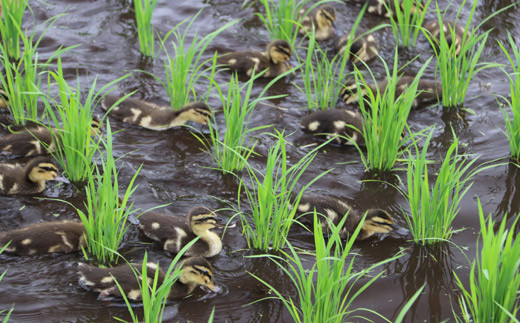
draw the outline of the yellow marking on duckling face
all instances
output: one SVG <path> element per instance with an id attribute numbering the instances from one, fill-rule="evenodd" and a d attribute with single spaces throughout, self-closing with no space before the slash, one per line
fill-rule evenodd
<path id="1" fill-rule="evenodd" d="M 103 277 L 100 281 L 100 283 L 104 284 L 108 284 L 113 282 L 114 281 L 113 277 L 109 276 L 105 276 L 107 277 Z"/>
<path id="2" fill-rule="evenodd" d="M 156 230 L 160 228 L 161 227 L 160 223 L 156 222 L 153 222 L 151 226 L 152 229 Z"/>
<path id="3" fill-rule="evenodd" d="M 32 243 L 32 240 L 28 238 L 21 241 L 22 246 L 23 245 L 28 245 Z"/>
<path id="4" fill-rule="evenodd" d="M 127 295 L 128 298 L 134 300 L 138 300 L 141 295 L 141 291 L 139 290 L 131 290 Z"/>
<path id="5" fill-rule="evenodd" d="M 310 203 L 307 203 L 303 204 L 299 204 L 298 209 L 299 212 L 307 212 L 309 211 L 311 206 Z"/>
<path id="6" fill-rule="evenodd" d="M 313 121 L 308 124 L 308 129 L 311 131 L 317 131 L 318 127 L 319 129 L 320 123 L 319 121 Z"/>

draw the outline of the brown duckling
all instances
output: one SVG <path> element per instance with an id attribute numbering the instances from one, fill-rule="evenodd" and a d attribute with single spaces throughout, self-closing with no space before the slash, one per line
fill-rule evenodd
<path id="1" fill-rule="evenodd" d="M 121 98 L 106 93 L 101 102 L 102 108 L 109 113 L 109 115 L 121 121 L 148 129 L 152 130 L 161 131 L 182 125 L 189 121 L 193 121 L 203 124 L 207 124 L 207 120 L 212 114 L 211 110 L 205 103 L 201 102 L 190 103 L 181 109 L 177 111 L 168 106 L 162 106 L 134 98 L 127 98 L 116 106 L 113 105 Z"/>
<path id="2" fill-rule="evenodd" d="M 53 128 L 46 127 L 42 125 L 33 125 L 23 128 L 20 132 L 15 132 L 7 136 L 0 138 L 0 155 L 3 155 L 13 157 L 27 157 L 40 155 L 55 152 L 56 148 L 54 140 L 57 130 Z M 93 117 L 91 124 L 91 135 L 93 136 L 100 133 L 101 125 L 99 119 Z"/>
<path id="3" fill-rule="evenodd" d="M 267 45 L 267 52 L 251 51 L 243 51 L 227 53 L 217 58 L 217 63 L 229 68 L 232 71 L 236 71 L 251 76 L 254 72 L 257 74 L 267 69 L 267 71 L 261 77 L 272 78 L 284 73 L 291 69 L 292 67 L 289 63 L 292 53 L 291 45 L 285 40 L 274 40 Z"/>
<path id="4" fill-rule="evenodd" d="M 12 164 L 4 163 L 0 164 L 0 194 L 36 194 L 42 192 L 46 186 L 46 181 L 59 181 L 67 183 L 71 183 L 67 179 L 58 175 L 58 169 L 51 161 L 48 157 L 38 157 L 31 160 L 25 167 L 19 164 Z"/>
<path id="5" fill-rule="evenodd" d="M 367 12 L 378 15 L 386 17 L 390 17 L 395 15 L 396 9 L 394 0 L 353 0 L 356 2 L 368 3 Z M 418 9 L 414 6 L 412 9 L 412 13 L 415 13 Z M 403 8 L 403 1 L 399 1 L 401 9 Z M 419 10 L 423 10 L 420 7 Z"/>
<path id="6" fill-rule="evenodd" d="M 464 37 L 467 41 L 469 38 L 469 34 L 465 32 L 465 27 L 455 22 L 451 21 L 443 21 L 443 29 L 446 40 L 448 45 L 452 46 L 453 41 L 452 32 L 455 37 L 455 55 L 459 55 L 461 50 L 462 44 Z M 437 20 L 426 23 L 424 26 L 424 28 L 438 44 L 440 41 L 440 37 L 441 31 L 439 23 Z"/>
<path id="7" fill-rule="evenodd" d="M 335 48 L 337 52 L 341 55 L 348 55 L 348 59 L 354 64 L 360 61 L 368 62 L 374 58 L 379 54 L 379 44 L 376 38 L 372 34 L 368 34 L 361 37 L 356 37 L 354 42 L 351 45 L 350 51 L 347 53 L 345 53 L 346 48 L 350 35 L 348 35 L 341 37 L 336 41 Z"/>
<path id="8" fill-rule="evenodd" d="M 191 256 L 212 257 L 220 253 L 222 249 L 222 242 L 220 237 L 215 233 L 209 230 L 222 225 L 217 224 L 217 217 L 213 211 L 203 206 L 197 206 L 190 210 L 186 217 L 174 216 L 156 212 L 149 212 L 142 214 L 139 218 L 139 229 L 150 239 L 160 242 L 164 250 L 174 253 L 178 253 L 185 245 L 198 236 L 200 238 L 184 255 Z"/>
<path id="9" fill-rule="evenodd" d="M 417 91 L 417 95 L 413 103 L 413 107 L 415 108 L 423 104 L 441 100 L 442 98 L 442 83 L 438 81 L 419 80 Z M 340 93 L 342 99 L 347 105 L 358 101 L 357 87 L 355 83 L 347 83 Z M 408 76 L 401 76 L 397 83 L 395 96 L 396 98 L 405 93 L 408 87 L 413 83 L 414 77 Z M 388 84 L 388 79 L 386 78 L 376 84 L 367 84 L 374 93 L 377 91 L 377 86 L 379 87 L 379 91 L 383 94 Z M 364 91 L 363 86 L 361 86 L 363 92 Z"/>
<path id="10" fill-rule="evenodd" d="M 7 95 L 5 91 L 5 90 L 0 88 L 0 109 L 6 109 L 8 105 L 7 102 L 8 102 Z"/>
<path id="11" fill-rule="evenodd" d="M 307 10 L 308 9 L 302 8 L 299 13 L 300 17 L 304 16 L 301 21 L 302 27 L 299 31 L 302 35 L 312 31 L 313 25 L 315 29 L 315 39 L 319 41 L 326 40 L 333 36 L 335 31 L 334 24 L 336 20 L 336 11 L 334 7 L 329 4 L 324 4 L 315 8 L 308 13 L 308 15 L 304 15 Z"/>
<path id="12" fill-rule="evenodd" d="M 343 217 L 348 213 L 347 218 L 342 229 L 340 231 L 340 237 L 345 240 L 354 232 L 362 218 L 364 214 L 358 214 L 354 212 L 351 206 L 339 199 L 327 196 L 307 195 L 303 195 L 300 200 L 297 209 L 298 220 L 304 224 L 309 225 L 313 225 L 314 208 L 317 214 L 326 217 L 336 225 L 340 222 Z M 387 212 L 381 209 L 369 209 L 361 230 L 357 237 L 357 240 L 363 240 L 368 238 L 377 233 L 388 233 L 394 230 L 394 220 Z M 324 230 L 329 229 L 328 221 L 322 218 L 319 222 Z"/>
<path id="13" fill-rule="evenodd" d="M 84 225 L 80 222 L 68 220 L 62 221 L 42 222 L 29 225 L 22 228 L 4 232 L 0 232 L 0 249 L 5 245 L 10 242 L 9 246 L 6 248 L 6 252 L 24 256 L 27 255 L 35 255 L 51 253 L 68 253 L 77 251 L 86 246 Z"/>
<path id="14" fill-rule="evenodd" d="M 335 141 L 341 144 L 350 145 L 355 142 L 357 145 L 364 146 L 365 142 L 362 133 L 364 121 L 363 117 L 361 113 L 343 109 L 329 109 L 314 112 L 309 115 L 302 118 L 300 125 L 302 129 L 317 135 L 325 135 L 327 139 L 335 137 Z"/>
<path id="15" fill-rule="evenodd" d="M 82 263 L 78 263 L 79 285 L 86 289 L 100 292 L 99 299 L 109 299 L 110 296 L 117 297 L 122 297 L 121 293 L 115 282 L 116 280 L 128 299 L 132 301 L 142 301 L 141 289 L 139 284 L 141 284 L 143 279 L 141 275 L 142 264 L 127 264 L 113 268 L 101 268 L 92 266 Z M 213 269 L 209 262 L 203 258 L 199 257 L 191 257 L 184 260 L 181 265 L 182 271 L 179 277 L 172 286 L 167 299 L 176 299 L 185 297 L 192 293 L 197 286 L 202 286 L 214 292 L 220 292 L 220 288 L 213 283 Z M 159 284 L 163 283 L 166 277 L 164 271 L 159 268 L 156 263 L 151 262 L 147 262 L 146 266 L 147 268 L 146 272 L 148 283 L 151 284 L 157 269 L 158 271 Z"/>

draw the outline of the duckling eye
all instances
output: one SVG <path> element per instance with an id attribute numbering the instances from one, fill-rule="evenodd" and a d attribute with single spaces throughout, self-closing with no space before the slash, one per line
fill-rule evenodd
<path id="1" fill-rule="evenodd" d="M 39 167 L 41 170 L 41 172 L 45 171 L 49 172 L 56 171 L 54 168 L 45 166 L 41 166 Z"/>

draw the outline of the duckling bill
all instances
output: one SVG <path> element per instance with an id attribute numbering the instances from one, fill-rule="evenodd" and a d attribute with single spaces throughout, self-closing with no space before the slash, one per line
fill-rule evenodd
<path id="1" fill-rule="evenodd" d="M 324 136 L 328 139 L 335 138 L 334 140 L 338 143 L 348 145 L 355 143 L 363 147 L 365 144 L 364 138 L 362 134 L 364 124 L 364 120 L 361 113 L 343 109 L 329 109 L 314 112 L 303 118 L 300 123 L 301 128 L 304 130 L 314 134 Z"/>
<path id="2" fill-rule="evenodd" d="M 0 232 L 0 249 L 8 243 L 9 243 L 5 251 L 9 253 L 15 254 L 23 256 L 30 255 L 35 255 L 51 253 L 68 253 L 77 251 L 86 246 L 85 237 L 84 223 L 68 220 L 63 221 L 44 222 L 32 224 L 22 228 L 4 232 Z"/>
<path id="3" fill-rule="evenodd" d="M 67 183 L 71 183 L 67 179 L 58 175 L 58 168 L 51 161 L 48 157 L 38 157 L 33 159 L 25 166 L 18 164 L 14 164 L 4 163 L 0 164 L 0 194 L 34 194 L 41 193 L 46 187 L 46 181 L 59 181 Z"/>
<path id="4" fill-rule="evenodd" d="M 79 285 L 86 289 L 96 291 L 100 293 L 99 298 L 103 300 L 113 297 L 123 298 L 116 282 L 117 281 L 127 298 L 132 301 L 138 302 L 142 301 L 142 297 L 140 285 L 143 281 L 141 264 L 127 264 L 113 268 L 100 268 L 82 263 L 78 263 Z M 220 288 L 213 283 L 213 270 L 211 265 L 204 258 L 198 257 L 191 257 L 183 261 L 182 266 L 182 270 L 179 279 L 173 284 L 167 299 L 176 299 L 185 297 L 192 293 L 197 286 L 202 286 L 216 293 L 220 292 Z M 148 262 L 146 265 L 146 274 L 148 285 L 152 284 L 157 270 L 158 272 L 159 285 L 163 283 L 166 278 L 166 274 L 159 267 L 156 263 Z"/>

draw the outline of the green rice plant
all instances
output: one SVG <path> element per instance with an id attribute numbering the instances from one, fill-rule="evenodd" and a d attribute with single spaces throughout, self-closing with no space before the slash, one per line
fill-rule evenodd
<path id="1" fill-rule="evenodd" d="M 151 24 L 152 14 L 154 9 L 156 5 L 157 0 L 134 0 L 134 5 L 136 21 L 137 25 L 139 42 L 140 48 L 141 53 L 147 56 L 153 57 L 155 55 L 154 36 L 154 32 L 153 28 Z"/>
<path id="2" fill-rule="evenodd" d="M 409 47 L 411 46 L 415 47 L 417 39 L 427 11 L 429 7 L 431 0 L 389 0 L 394 2 L 395 8 L 394 15 L 390 15 L 391 24 L 396 43 L 400 43 L 405 46 Z"/>
<path id="3" fill-rule="evenodd" d="M 507 109 L 502 109 L 503 114 L 506 126 L 506 133 L 509 140 L 511 157 L 516 163 L 520 162 L 520 77 L 519 79 L 520 71 L 520 51 L 511 35 L 508 32 L 509 45 L 510 43 L 512 55 L 510 54 L 503 44 L 499 40 L 498 44 L 508 59 L 513 70 L 513 74 L 508 74 L 510 89 L 510 100 L 508 100 L 504 97 L 502 97 L 507 103 L 512 113 L 512 118 L 510 118 Z"/>
<path id="4" fill-rule="evenodd" d="M 456 273 L 455 276 L 458 284 L 462 291 L 459 302 L 462 313 L 462 319 L 456 315 L 457 322 L 473 322 L 477 323 L 492 322 L 519 322 L 518 317 L 520 306 L 518 299 L 518 293 L 520 289 L 520 239 L 515 235 L 514 228 L 519 220 L 518 215 L 510 230 L 505 229 L 506 222 L 504 219 L 498 228 L 498 230 L 491 216 L 486 220 L 479 200 L 478 205 L 481 230 L 481 247 L 477 246 L 477 255 L 471 267 L 469 287 L 464 286 Z"/>
<path id="5" fill-rule="evenodd" d="M 170 99 L 171 105 L 174 110 L 180 109 L 188 103 L 192 101 L 198 101 L 197 94 L 194 87 L 201 77 L 204 77 L 207 71 L 213 69 L 214 63 L 208 68 L 203 67 L 212 61 L 214 62 L 214 57 L 204 60 L 202 57 L 209 43 L 220 33 L 237 22 L 238 20 L 233 21 L 226 24 L 215 31 L 201 38 L 197 32 L 189 31 L 192 25 L 202 11 L 199 11 L 187 24 L 183 33 L 179 30 L 188 20 L 183 21 L 170 30 L 167 34 L 161 41 L 161 46 L 167 57 L 164 63 L 164 67 L 166 79 L 166 83 L 154 76 L 164 87 L 167 91 Z M 173 50 L 172 56 L 166 48 L 166 41 L 172 33 L 175 37 L 175 41 L 172 42 Z M 192 42 L 188 46 L 187 39 L 192 37 Z"/>
<path id="6" fill-rule="evenodd" d="M 393 69 L 391 74 L 385 61 L 383 60 L 388 82 L 383 92 L 376 86 L 374 91 L 370 87 L 357 67 L 355 67 L 355 81 L 357 85 L 357 94 L 359 98 L 365 97 L 359 100 L 359 105 L 365 121 L 363 129 L 359 129 L 365 140 L 366 152 L 356 145 L 366 170 L 376 174 L 386 173 L 393 170 L 398 158 L 402 153 L 402 149 L 411 136 L 403 138 L 408 116 L 417 94 L 418 81 L 431 60 L 430 57 L 417 73 L 413 82 L 401 96 L 396 97 L 396 89 L 399 78 L 397 64 L 398 53 L 396 48 L 394 56 Z M 376 84 L 374 76 L 369 68 L 373 80 Z"/>
<path id="7" fill-rule="evenodd" d="M 86 212 L 77 209 L 78 214 L 85 227 L 87 237 L 86 241 L 88 253 L 84 251 L 85 258 L 88 259 L 88 254 L 92 255 L 96 262 L 103 264 L 107 264 L 118 263 L 117 251 L 129 226 L 130 216 L 137 211 L 133 209 L 133 203 L 129 203 L 129 198 L 137 188 L 133 185 L 141 168 L 140 166 L 129 183 L 121 198 L 119 195 L 119 190 L 118 171 L 116 165 L 116 161 L 112 154 L 112 134 L 109 122 L 107 122 L 107 128 L 106 141 L 102 141 L 104 147 L 105 153 L 101 153 L 99 160 L 101 166 L 94 166 L 93 171 L 87 173 L 86 198 Z"/>
<path id="8" fill-rule="evenodd" d="M 288 310 L 295 322 L 345 322 L 355 312 L 361 310 L 351 308 L 354 301 L 376 280 L 382 275 L 383 271 L 371 277 L 366 282 L 362 280 L 378 267 L 398 259 L 401 255 L 394 256 L 372 265 L 358 272 L 354 271 L 356 256 L 350 251 L 361 229 L 364 218 L 344 246 L 339 234 L 348 215 L 344 217 L 336 227 L 331 221 L 329 225 L 331 234 L 326 242 L 318 214 L 314 214 L 314 240 L 316 249 L 314 255 L 315 261 L 310 269 L 305 267 L 305 263 L 292 245 L 288 242 L 289 253 L 281 249 L 282 256 L 270 255 L 263 255 L 259 257 L 268 257 L 287 275 L 299 294 L 296 300 L 285 295 L 259 277 L 251 275 L 268 287 L 275 294 L 275 298 L 280 300 Z"/>
<path id="9" fill-rule="evenodd" d="M 477 159 L 466 161 L 467 156 L 458 154 L 459 139 L 455 137 L 442 162 L 435 182 L 430 185 L 428 167 L 427 152 L 433 133 L 433 128 L 427 136 L 423 147 L 420 151 L 415 141 L 416 158 L 408 151 L 409 159 L 407 170 L 407 183 L 406 192 L 401 188 L 401 192 L 406 199 L 409 205 L 411 217 L 405 216 L 415 243 L 428 244 L 449 240 L 454 232 L 452 224 L 460 209 L 460 205 L 463 198 L 472 185 L 471 181 L 476 174 L 486 168 L 472 168 Z"/>
<path id="10" fill-rule="evenodd" d="M 20 45 L 21 27 L 24 13 L 28 5 L 28 0 L 0 0 L 1 8 L 3 8 L 3 16 L 0 16 L 0 38 L 7 51 L 7 56 L 19 61 L 21 54 Z"/>
<path id="11" fill-rule="evenodd" d="M 261 173 L 248 164 L 246 168 L 252 188 L 248 187 L 242 178 L 238 192 L 238 207 L 240 211 L 240 218 L 248 247 L 266 251 L 270 250 L 277 251 L 284 247 L 289 230 L 294 221 L 296 209 L 289 206 L 298 204 L 304 190 L 317 180 L 330 171 L 326 171 L 317 176 L 304 186 L 298 194 L 295 200 L 291 202 L 291 193 L 295 191 L 295 187 L 299 179 L 313 160 L 318 151 L 326 142 L 308 153 L 292 166 L 288 167 L 286 148 L 286 143 L 283 133 L 276 131 L 277 142 L 270 148 L 267 158 L 265 171 Z M 248 215 L 242 212 L 243 207 L 240 199 L 242 191 L 245 193 L 250 211 Z M 253 221 L 254 227 L 249 221 Z"/>

